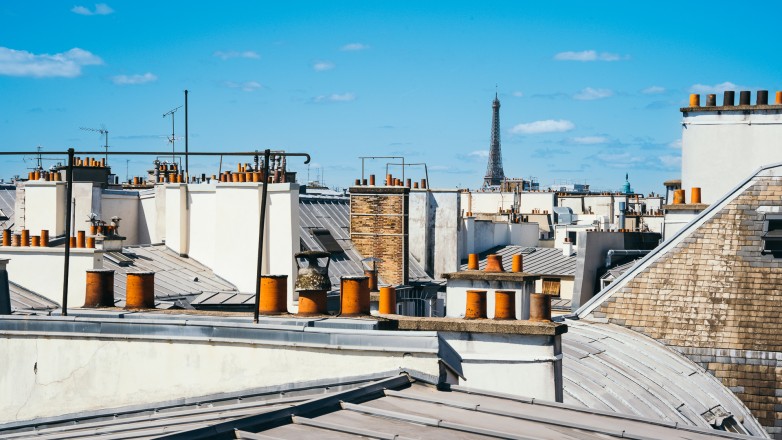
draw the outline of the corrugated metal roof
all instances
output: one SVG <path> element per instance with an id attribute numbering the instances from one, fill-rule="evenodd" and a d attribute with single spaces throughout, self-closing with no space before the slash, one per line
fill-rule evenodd
<path id="1" fill-rule="evenodd" d="M 182 257 L 162 244 L 124 247 L 122 253 L 133 261 L 128 265 L 121 265 L 104 257 L 104 268 L 115 270 L 114 284 L 115 290 L 115 303 L 121 304 L 126 294 L 126 272 L 149 271 L 155 272 L 155 296 L 157 300 L 165 300 L 172 301 L 178 299 L 190 300 L 205 292 L 236 292 L 237 288 L 232 284 L 214 274 L 211 269 L 191 258 Z"/>
<path id="2" fill-rule="evenodd" d="M 329 270 L 329 274 L 332 284 L 332 289 L 339 289 L 340 277 L 347 276 L 363 275 L 364 271 L 361 261 L 364 257 L 357 252 L 350 238 L 350 199 L 346 196 L 303 195 L 299 196 L 300 218 L 300 237 L 304 248 L 311 250 L 323 250 L 322 246 L 311 232 L 316 229 L 327 229 L 339 245 L 344 249 L 344 253 L 337 253 L 332 255 Z M 415 259 L 409 258 L 409 277 L 411 281 L 432 281 Z"/>
<path id="3" fill-rule="evenodd" d="M 12 311 L 27 310 L 47 310 L 59 308 L 59 304 L 47 298 L 21 286 L 13 282 L 9 282 L 10 298 Z"/>
<path id="4" fill-rule="evenodd" d="M 510 271 L 512 267 L 512 255 L 523 254 L 523 268 L 524 272 L 536 275 L 567 276 L 575 276 L 576 262 L 577 259 L 575 255 L 565 256 L 561 249 L 553 248 L 532 248 L 524 246 L 510 245 L 492 248 L 479 254 L 479 269 L 482 270 L 486 267 L 486 256 L 490 254 L 502 255 L 503 266 L 506 271 Z M 462 264 L 461 270 L 467 270 L 467 264 Z"/>
<path id="5" fill-rule="evenodd" d="M 564 403 L 595 409 L 664 420 L 675 423 L 708 428 L 709 424 L 701 415 L 719 405 L 733 415 L 735 419 L 742 420 L 747 431 L 763 436 L 764 430 L 742 402 L 715 378 L 690 360 L 662 344 L 639 333 L 613 324 L 606 324 L 577 320 L 566 320 L 568 332 L 562 336 L 564 397 Z"/>
<path id="6" fill-rule="evenodd" d="M 281 392 L 270 392 L 244 399 L 239 395 L 220 400 L 187 399 L 177 406 L 137 408 L 134 412 L 106 411 L 87 417 L 61 418 L 40 423 L 16 424 L 14 431 L 1 431 L 5 438 L 94 438 L 265 438 L 288 439 L 311 438 L 400 438 L 451 439 L 455 438 L 602 439 L 615 437 L 680 439 L 749 438 L 741 435 L 607 412 L 579 408 L 563 404 L 471 390 L 456 386 L 447 391 L 439 390 L 427 381 L 390 373 L 385 378 L 349 384 L 335 380 L 331 386 L 338 386 L 336 393 L 324 380 L 318 385 L 286 387 L 284 397 Z"/>
<path id="7" fill-rule="evenodd" d="M 12 227 L 15 222 L 15 210 L 16 188 L 12 185 L 0 185 L 0 210 L 10 219 L 6 221 L 0 221 L 0 226 L 7 228 Z"/>

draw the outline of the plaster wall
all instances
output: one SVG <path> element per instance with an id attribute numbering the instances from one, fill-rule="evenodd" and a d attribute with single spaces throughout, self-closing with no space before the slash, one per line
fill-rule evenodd
<path id="1" fill-rule="evenodd" d="M 461 332 L 439 332 L 440 336 L 457 351 L 462 359 L 462 369 L 465 379 L 459 384 L 470 388 L 560 402 L 563 402 L 562 377 L 562 360 L 560 336 L 467 333 Z"/>
<path id="2" fill-rule="evenodd" d="M 511 209 L 514 205 L 516 193 L 510 192 L 460 192 L 460 204 L 465 213 L 469 212 L 476 213 L 496 213 L 502 210 Z"/>
<path id="3" fill-rule="evenodd" d="M 587 212 L 591 208 L 592 214 L 599 216 L 605 216 L 612 220 L 614 214 L 613 205 L 613 195 L 586 195 L 584 198 L 584 208 Z"/>
<path id="4" fill-rule="evenodd" d="M 0 259 L 11 259 L 7 266 L 9 280 L 45 297 L 61 305 L 62 302 L 64 248 L 4 247 L 0 247 Z M 68 292 L 68 307 L 80 307 L 84 304 L 86 284 L 86 270 L 103 268 L 103 252 L 95 249 L 73 248 L 70 254 Z"/>
<path id="5" fill-rule="evenodd" d="M 532 281 L 519 282 L 478 280 L 449 280 L 446 293 L 446 317 L 457 318 L 464 318 L 466 309 L 466 296 L 467 290 L 487 290 L 487 315 L 490 320 L 494 317 L 495 307 L 495 290 L 512 290 L 516 292 L 515 301 L 515 313 L 516 319 L 522 320 L 529 319 L 529 315 L 530 291 L 533 287 Z"/>
<path id="6" fill-rule="evenodd" d="M 6 360 L 0 380 L 0 423 L 117 407 L 244 390 L 250 388 L 279 385 L 300 381 L 356 376 L 399 369 L 415 369 L 434 376 L 440 375 L 437 353 L 411 353 L 365 350 L 348 350 L 213 342 L 209 341 L 138 340 L 123 338 L 94 339 L 87 336 L 11 337 L 0 337 L 0 356 Z"/>
<path id="7" fill-rule="evenodd" d="M 102 190 L 100 186 L 90 182 L 74 182 L 72 192 L 74 205 L 72 211 L 72 235 L 76 236 L 76 230 L 89 231 L 89 219 L 92 213 L 100 215 L 102 211 Z M 30 217 L 33 215 L 28 209 L 27 216 Z"/>
<path id="8" fill-rule="evenodd" d="M 102 206 L 101 219 L 109 224 L 112 217 L 117 215 L 120 219 L 119 235 L 126 237 L 123 245 L 133 245 L 141 243 L 139 240 L 139 209 L 140 207 L 138 193 L 134 191 L 128 191 L 123 194 L 117 193 L 102 193 Z"/>
<path id="9" fill-rule="evenodd" d="M 190 256 L 208 267 L 214 267 L 216 263 L 215 245 L 215 239 L 204 238 L 213 236 L 217 233 L 216 196 L 215 184 L 191 184 L 188 193 L 188 202 L 190 210 L 190 234 L 197 239 L 190 240 L 189 248 Z"/>
<path id="10" fill-rule="evenodd" d="M 429 210 L 429 192 L 422 190 L 412 190 L 409 194 L 409 248 L 410 256 L 416 260 L 424 269 L 429 274 L 433 274 L 433 254 L 431 251 L 431 232 L 428 226 L 433 223 L 432 214 Z"/>
<path id="11" fill-rule="evenodd" d="M 598 268 L 605 265 L 605 257 L 609 249 L 625 249 L 625 243 L 624 234 L 615 232 L 595 232 L 579 231 L 577 235 L 576 251 L 577 255 L 576 272 L 572 297 L 572 309 L 575 310 L 588 301 L 599 289 L 599 282 L 596 276 Z"/>
<path id="12" fill-rule="evenodd" d="M 154 191 L 140 194 L 138 202 L 139 203 L 138 212 L 139 215 L 137 228 L 138 230 L 138 244 L 160 243 L 162 240 L 158 238 L 157 230 L 157 217 L 156 200 L 154 195 Z"/>
<path id="13" fill-rule="evenodd" d="M 165 220 L 166 233 L 165 238 L 166 246 L 183 256 L 187 256 L 189 252 L 190 233 L 189 228 L 189 214 L 190 210 L 187 197 L 188 189 L 188 184 L 165 184 L 166 211 Z M 197 237 L 201 240 L 209 239 L 206 237 Z"/>
<path id="14" fill-rule="evenodd" d="M 24 185 L 25 215 L 24 228 L 30 230 L 31 235 L 39 235 L 41 230 L 49 230 L 51 236 L 62 235 L 65 231 L 66 193 L 66 182 L 29 181 Z"/>
<path id="15" fill-rule="evenodd" d="M 782 135 L 782 112 L 778 110 L 764 110 L 740 111 L 710 111 L 685 113 L 683 118 L 682 139 L 682 189 L 686 189 L 689 204 L 691 187 L 701 187 L 702 203 L 710 204 L 716 201 L 761 166 L 782 161 L 782 151 L 779 147 L 779 140 Z"/>
<path id="16" fill-rule="evenodd" d="M 663 234 L 663 241 L 666 241 L 682 229 L 701 212 L 698 210 L 677 210 L 675 211 L 667 211 L 664 217 Z"/>
<path id="17" fill-rule="evenodd" d="M 545 210 L 553 214 L 553 208 L 555 205 L 556 194 L 552 192 L 525 192 L 518 194 L 520 206 L 520 213 L 531 213 L 533 209 L 539 209 L 541 212 Z"/>
<path id="18" fill-rule="evenodd" d="M 459 193 L 455 191 L 436 191 L 429 191 L 430 196 L 429 211 L 434 215 L 433 232 L 433 238 L 430 249 L 433 253 L 434 273 L 434 278 L 441 279 L 443 273 L 458 271 L 460 263 L 460 250 L 459 235 L 461 227 L 460 216 L 460 200 Z"/>

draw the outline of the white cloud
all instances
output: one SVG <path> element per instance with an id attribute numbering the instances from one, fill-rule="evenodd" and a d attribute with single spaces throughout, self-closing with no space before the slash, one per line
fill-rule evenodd
<path id="1" fill-rule="evenodd" d="M 680 138 L 669 143 L 668 146 L 671 148 L 677 149 L 681 149 L 682 147 L 682 139 Z"/>
<path id="2" fill-rule="evenodd" d="M 313 69 L 316 71 L 325 71 L 333 69 L 335 66 L 335 64 L 329 61 L 318 61 L 313 64 Z"/>
<path id="3" fill-rule="evenodd" d="M 516 97 L 520 97 L 519 98 L 524 96 L 524 93 L 520 91 L 514 91 L 512 94 L 512 96 Z"/>
<path id="4" fill-rule="evenodd" d="M 82 74 L 82 66 L 103 64 L 102 59 L 86 50 L 74 48 L 62 53 L 54 54 L 34 54 L 29 52 L 0 47 L 0 75 L 30 77 L 76 77 Z"/>
<path id="5" fill-rule="evenodd" d="M 157 76 L 148 72 L 144 74 L 126 75 L 118 75 L 111 78 L 113 82 L 118 85 L 134 85 L 148 83 L 157 80 Z"/>
<path id="6" fill-rule="evenodd" d="M 691 87 L 690 90 L 691 93 L 721 93 L 725 91 L 735 90 L 742 89 L 748 89 L 729 82 L 723 82 L 723 83 L 712 85 L 696 84 Z"/>
<path id="7" fill-rule="evenodd" d="M 612 154 L 604 153 L 596 156 L 598 160 L 602 161 L 606 165 L 613 168 L 630 168 L 643 162 L 646 160 L 639 156 L 634 156 L 629 153 Z"/>
<path id="8" fill-rule="evenodd" d="M 681 166 L 681 160 L 682 160 L 681 156 L 675 155 L 662 155 L 658 157 L 663 166 L 670 168 L 676 168 Z"/>
<path id="9" fill-rule="evenodd" d="M 350 43 L 345 45 L 340 48 L 341 51 L 359 51 L 369 49 L 370 46 L 362 43 Z"/>
<path id="10" fill-rule="evenodd" d="M 259 59 L 260 55 L 253 51 L 236 51 L 232 50 L 230 51 L 217 51 L 213 53 L 213 56 L 226 60 L 234 58 Z"/>
<path id="11" fill-rule="evenodd" d="M 477 150 L 469 153 L 468 156 L 471 157 L 485 159 L 489 157 L 489 151 L 487 150 Z"/>
<path id="12" fill-rule="evenodd" d="M 95 4 L 95 9 L 91 10 L 84 6 L 74 6 L 71 10 L 71 12 L 81 15 L 89 16 L 96 15 L 107 15 L 111 14 L 115 11 L 105 3 Z"/>
<path id="13" fill-rule="evenodd" d="M 642 90 L 641 93 L 646 94 L 659 94 L 667 92 L 665 91 L 667 90 L 663 87 L 659 86 L 651 86 Z"/>
<path id="14" fill-rule="evenodd" d="M 578 61 L 582 62 L 603 61 L 616 61 L 629 59 L 629 56 L 625 55 L 623 56 L 618 54 L 605 52 L 598 53 L 594 50 L 588 50 L 579 52 L 571 51 L 562 52 L 555 54 L 554 59 L 560 61 Z"/>
<path id="15" fill-rule="evenodd" d="M 223 84 L 229 88 L 241 89 L 243 91 L 248 92 L 252 92 L 263 88 L 262 84 L 255 81 L 237 82 L 228 81 Z"/>
<path id="16" fill-rule="evenodd" d="M 528 123 L 516 124 L 510 131 L 515 134 L 536 134 L 545 133 L 564 132 L 569 131 L 575 128 L 575 126 L 571 121 L 565 120 L 542 120 Z"/>
<path id="17" fill-rule="evenodd" d="M 602 144 L 608 142 L 608 138 L 601 136 L 586 136 L 582 137 L 575 137 L 570 139 L 571 142 L 577 144 L 587 145 Z"/>
<path id="18" fill-rule="evenodd" d="M 607 98 L 613 96 L 613 91 L 606 89 L 596 89 L 589 87 L 583 89 L 572 97 L 577 100 L 595 100 Z"/>
<path id="19" fill-rule="evenodd" d="M 312 99 L 312 101 L 317 103 L 334 102 L 347 102 L 354 101 L 356 98 L 353 93 L 347 92 L 349 93 L 338 94 L 320 95 Z"/>

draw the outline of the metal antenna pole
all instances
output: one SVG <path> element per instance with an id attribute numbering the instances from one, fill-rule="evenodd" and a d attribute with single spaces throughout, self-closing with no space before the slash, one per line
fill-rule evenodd
<path id="1" fill-rule="evenodd" d="M 257 259 L 256 288 L 254 312 L 254 323 L 259 323 L 259 311 L 260 289 L 263 255 L 264 232 L 265 226 L 266 208 L 266 204 L 268 185 L 268 181 L 270 150 L 266 149 L 264 152 L 264 165 L 262 194 L 261 199 L 258 247 Z"/>
<path id="2" fill-rule="evenodd" d="M 179 106 L 163 114 L 163 118 L 170 115 L 172 118 L 172 135 L 170 140 L 172 144 L 172 163 L 175 163 L 176 159 L 175 158 L 176 154 L 175 153 L 175 112 L 183 106 Z"/>
<path id="3" fill-rule="evenodd" d="M 68 148 L 68 161 L 66 173 L 66 179 L 67 183 L 66 192 L 67 207 L 66 205 L 65 246 L 63 284 L 62 311 L 62 316 L 67 316 L 69 272 L 70 242 L 71 216 L 73 176 L 74 148 Z"/>
<path id="4" fill-rule="evenodd" d="M 188 139 L 189 141 L 188 130 L 188 92 L 187 88 L 184 92 L 185 98 L 185 175 L 186 181 L 189 180 L 189 159 L 188 154 L 189 150 L 189 146 Z"/>

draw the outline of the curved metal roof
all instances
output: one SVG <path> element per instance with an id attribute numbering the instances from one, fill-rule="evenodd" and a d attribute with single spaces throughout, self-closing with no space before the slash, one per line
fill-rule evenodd
<path id="1" fill-rule="evenodd" d="M 710 427 L 709 419 L 720 412 L 720 407 L 743 423 L 744 428 L 753 435 L 765 437 L 765 431 L 743 403 L 727 388 L 702 368 L 674 350 L 635 331 L 616 325 L 580 320 L 565 320 L 568 326 L 568 332 L 562 336 L 564 403 L 603 410 L 701 427 Z"/>

